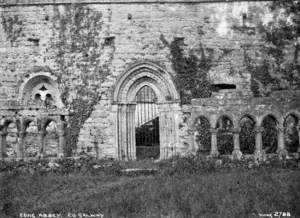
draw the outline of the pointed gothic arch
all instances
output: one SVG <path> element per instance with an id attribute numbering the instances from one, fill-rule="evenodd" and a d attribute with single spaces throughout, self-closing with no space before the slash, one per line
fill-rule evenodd
<path id="1" fill-rule="evenodd" d="M 136 105 L 137 103 L 136 96 L 143 87 L 149 87 L 155 94 L 157 107 L 159 118 L 159 123 L 160 159 L 170 156 L 176 153 L 178 142 L 178 134 L 177 125 L 179 106 L 179 95 L 177 91 L 171 75 L 161 67 L 151 62 L 140 62 L 133 65 L 118 78 L 113 91 L 112 101 L 115 106 L 116 118 L 116 145 L 117 155 L 119 159 L 136 159 L 136 138 L 135 131 L 136 123 L 135 116 L 137 108 Z"/>

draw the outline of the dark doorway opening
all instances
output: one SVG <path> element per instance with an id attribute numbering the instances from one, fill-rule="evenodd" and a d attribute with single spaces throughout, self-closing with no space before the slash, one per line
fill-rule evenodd
<path id="1" fill-rule="evenodd" d="M 159 119 L 158 117 L 148 122 L 137 128 L 136 129 L 136 153 L 137 159 L 145 159 L 149 158 L 158 159 L 159 157 L 160 152 L 159 143 Z"/>
<path id="2" fill-rule="evenodd" d="M 137 102 L 136 109 L 136 129 L 135 127 L 136 135 L 135 133 L 136 139 L 136 157 L 139 161 L 139 159 L 158 159 L 160 155 L 159 127 L 159 120 L 157 107 L 156 103 L 157 99 L 155 93 L 149 86 L 145 86 L 140 89 L 136 95 L 136 104 Z"/>

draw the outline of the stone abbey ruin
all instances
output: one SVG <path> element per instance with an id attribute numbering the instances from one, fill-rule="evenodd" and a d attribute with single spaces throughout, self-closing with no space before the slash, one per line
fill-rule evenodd
<path id="1" fill-rule="evenodd" d="M 0 159 L 76 156 L 85 154 L 97 157 L 130 160 L 147 158 L 160 159 L 197 152 L 206 155 L 232 155 L 235 159 L 245 155 L 255 155 L 259 157 L 265 154 L 293 155 L 300 151 L 299 143 L 300 131 L 300 80 L 298 51 L 300 47 L 299 22 L 296 17 L 299 7 L 298 1 L 290 1 L 291 6 L 269 1 L 171 0 L 15 0 L 1 0 L 0 5 L 1 20 L 0 40 Z"/>

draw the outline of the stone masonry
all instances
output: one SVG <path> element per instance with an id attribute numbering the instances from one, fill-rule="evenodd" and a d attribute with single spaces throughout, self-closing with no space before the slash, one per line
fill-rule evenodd
<path id="1" fill-rule="evenodd" d="M 0 158 L 16 157 L 21 158 L 28 157 L 25 146 L 27 140 L 36 145 L 35 156 L 54 156 L 58 157 L 66 155 L 67 145 L 72 147 L 71 155 L 78 155 L 83 152 L 99 158 L 112 158 L 129 160 L 136 158 L 135 129 L 136 94 L 143 86 L 149 86 L 157 96 L 157 105 L 159 117 L 160 147 L 160 160 L 174 155 L 196 152 L 197 146 L 194 137 L 195 131 L 194 124 L 196 117 L 203 116 L 209 120 L 211 131 L 211 155 L 217 155 L 216 122 L 221 115 L 227 115 L 233 123 L 234 156 L 240 157 L 239 140 L 239 120 L 246 115 L 252 117 L 255 122 L 257 132 L 255 153 L 262 153 L 261 123 L 266 115 L 273 115 L 278 122 L 278 153 L 285 154 L 283 123 L 286 116 L 293 113 L 299 121 L 300 116 L 299 91 L 279 91 L 266 98 L 253 98 L 250 87 L 251 77 L 244 64 L 243 48 L 247 47 L 249 53 L 254 53 L 263 43 L 256 27 L 260 23 L 267 22 L 271 15 L 267 7 L 269 1 L 162 0 L 76 0 L 23 0 L 1 0 L 0 5 L 0 115 L 1 119 L 0 128 Z M 165 44 L 176 40 L 182 40 L 185 55 L 192 53 L 197 57 L 201 57 L 204 47 L 204 52 L 214 51 L 212 58 L 214 63 L 207 73 L 211 84 L 228 84 L 236 86 L 234 90 L 214 92 L 210 98 L 194 99 L 190 105 L 181 105 L 179 92 L 174 81 L 176 74 L 172 65 L 170 48 Z M 13 135 L 8 130 L 11 123 L 15 123 L 15 145 L 10 146 L 15 150 L 15 156 L 7 153 L 8 141 L 7 135 Z M 53 121 L 57 134 L 47 137 L 48 125 Z M 28 140 L 30 124 L 35 131 Z M 244 25 L 251 34 L 239 31 Z M 75 144 L 67 144 L 73 140 Z"/>

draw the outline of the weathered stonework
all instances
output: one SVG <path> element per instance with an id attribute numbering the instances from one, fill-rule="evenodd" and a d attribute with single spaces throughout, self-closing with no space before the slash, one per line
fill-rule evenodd
<path id="1" fill-rule="evenodd" d="M 52 154 L 51 144 L 58 156 L 62 155 L 66 145 L 72 150 L 72 156 L 83 152 L 102 158 L 106 157 L 130 159 L 135 159 L 134 116 L 135 107 L 134 94 L 144 85 L 151 87 L 159 98 L 158 106 L 160 122 L 160 158 L 164 158 L 177 154 L 184 154 L 196 151 L 192 124 L 199 114 L 207 115 L 212 127 L 216 127 L 216 119 L 223 113 L 232 118 L 234 128 L 238 127 L 238 119 L 245 114 L 252 114 L 259 128 L 264 115 L 272 113 L 280 124 L 288 112 L 293 111 L 299 117 L 298 91 L 293 94 L 282 93 L 290 101 L 283 105 L 279 92 L 268 98 L 251 98 L 251 76 L 244 63 L 244 49 L 253 54 L 263 43 L 256 26 L 268 18 L 267 1 L 212 1 L 193 0 L 189 1 L 177 0 L 136 1 L 122 0 L 41 1 L 37 0 L 17 1 L 0 1 L 1 24 L 0 39 L 0 116 L 2 116 L 1 131 L 2 136 L 1 147 L 3 155 L 7 128 L 10 122 L 17 122 L 18 136 L 16 156 L 23 157 L 28 146 L 23 143 L 29 122 L 27 120 L 34 120 L 37 129 L 32 134 L 36 139 L 32 144 L 39 145 L 39 151 L 30 151 L 30 156 Z M 211 99 L 194 100 L 191 105 L 180 105 L 179 91 L 174 81 L 175 76 L 170 49 L 162 39 L 171 42 L 176 38 L 184 41 L 183 50 L 185 55 L 192 54 L 199 58 L 204 54 L 211 54 L 212 65 L 207 73 L 210 84 L 235 84 L 236 92 L 213 94 Z M 45 131 L 49 120 L 54 120 L 59 131 L 52 136 L 58 143 L 45 142 Z M 218 155 L 216 133 L 212 128 L 212 155 Z M 238 130 L 234 135 L 234 155 L 239 158 L 241 154 L 238 148 Z M 45 96 L 50 93 L 55 104 L 52 108 L 45 104 Z M 43 98 L 42 104 L 36 104 L 34 96 L 40 93 Z M 280 135 L 279 146 L 280 150 L 285 149 Z M 47 91 L 39 93 L 44 84 Z M 127 127 L 122 126 L 127 122 L 131 122 L 131 126 Z M 258 135 L 257 146 L 260 140 Z"/>

